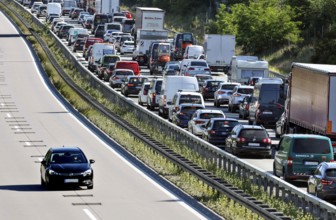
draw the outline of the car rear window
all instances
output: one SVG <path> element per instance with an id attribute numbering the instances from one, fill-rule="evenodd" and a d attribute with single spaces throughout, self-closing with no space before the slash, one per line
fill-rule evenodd
<path id="1" fill-rule="evenodd" d="M 237 92 L 243 94 L 252 94 L 253 93 L 253 89 L 247 88 L 239 88 Z"/>
<path id="2" fill-rule="evenodd" d="M 104 59 L 105 63 L 114 63 L 121 60 L 120 59 L 119 57 L 105 57 Z"/>
<path id="3" fill-rule="evenodd" d="M 268 138 L 268 135 L 266 130 L 260 129 L 245 129 L 241 130 L 241 131 L 239 135 L 239 137 L 252 138 L 258 137 L 259 138 Z"/>
<path id="4" fill-rule="evenodd" d="M 326 176 L 331 177 L 336 177 L 336 169 L 327 169 L 326 172 Z"/>
<path id="5" fill-rule="evenodd" d="M 202 66 L 207 67 L 207 66 L 206 62 L 202 62 L 194 61 L 190 63 L 190 66 Z"/>
<path id="6" fill-rule="evenodd" d="M 220 82 L 216 82 L 208 81 L 207 84 L 208 87 L 218 87 L 218 86 Z"/>
<path id="7" fill-rule="evenodd" d="M 214 124 L 213 128 L 217 130 L 219 129 L 228 128 L 232 128 L 236 126 L 236 125 L 240 123 L 237 121 L 228 121 L 224 120 L 222 121 L 215 121 Z"/>
<path id="8" fill-rule="evenodd" d="M 131 78 L 130 78 L 129 82 L 137 84 L 137 83 L 141 83 L 141 84 L 146 81 L 147 81 L 147 78 L 135 77 Z"/>
<path id="9" fill-rule="evenodd" d="M 134 75 L 133 72 L 127 71 L 118 71 L 114 74 L 117 75 Z"/>
<path id="10" fill-rule="evenodd" d="M 236 85 L 222 85 L 221 89 L 226 90 L 233 90 L 234 89 Z"/>
<path id="11" fill-rule="evenodd" d="M 181 95 L 180 99 L 179 104 L 188 103 L 198 104 L 202 104 L 202 101 L 201 96 L 195 95 Z"/>
<path id="12" fill-rule="evenodd" d="M 293 153 L 300 154 L 329 154 L 331 151 L 330 143 L 329 141 L 325 139 L 311 138 L 297 138 L 299 139 L 295 139 L 293 145 Z"/>
<path id="13" fill-rule="evenodd" d="M 200 115 L 200 119 L 208 119 L 215 118 L 219 118 L 223 117 L 223 114 L 217 113 L 201 113 Z"/>
<path id="14" fill-rule="evenodd" d="M 155 89 L 156 93 L 160 93 L 162 86 L 162 81 L 157 81 L 155 87 Z"/>

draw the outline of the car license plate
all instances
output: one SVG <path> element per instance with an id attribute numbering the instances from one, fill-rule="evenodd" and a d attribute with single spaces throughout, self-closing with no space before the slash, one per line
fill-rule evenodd
<path id="1" fill-rule="evenodd" d="M 228 133 L 226 132 L 221 132 L 222 135 L 226 135 Z"/>
<path id="2" fill-rule="evenodd" d="M 64 179 L 64 183 L 77 183 L 80 181 L 77 179 Z"/>
<path id="3" fill-rule="evenodd" d="M 268 111 L 264 111 L 263 114 L 267 114 L 268 115 L 272 114 L 272 112 Z"/>
<path id="4" fill-rule="evenodd" d="M 308 165 L 318 165 L 318 162 L 316 161 L 305 161 L 305 163 L 303 164 Z"/>
<path id="5" fill-rule="evenodd" d="M 260 146 L 260 143 L 248 143 L 248 146 L 254 146 L 252 147 L 256 146 Z"/>

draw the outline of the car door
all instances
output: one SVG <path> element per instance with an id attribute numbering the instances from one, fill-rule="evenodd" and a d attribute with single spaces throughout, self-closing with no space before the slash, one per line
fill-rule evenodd
<path id="1" fill-rule="evenodd" d="M 52 154 L 50 150 L 46 153 L 46 154 L 41 163 L 40 171 L 41 175 L 41 178 L 44 180 L 42 181 L 46 181 L 46 174 L 48 166 L 49 166 L 51 155 Z"/>

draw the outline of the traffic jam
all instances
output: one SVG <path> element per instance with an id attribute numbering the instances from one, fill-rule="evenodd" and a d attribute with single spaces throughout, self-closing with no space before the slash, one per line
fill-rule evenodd
<path id="1" fill-rule="evenodd" d="M 61 2 L 36 2 L 24 5 L 42 22 L 46 23 L 54 34 L 58 36 L 88 70 L 104 83 L 140 105 L 194 135 L 238 157 L 270 159 L 273 174 L 291 183 L 298 181 L 306 183 L 305 187 L 308 192 L 322 199 L 329 200 L 336 200 L 336 163 L 334 163 L 334 153 L 336 149 L 336 113 L 333 109 L 336 102 L 336 66 L 304 63 L 292 63 L 292 72 L 288 75 L 272 74 L 267 61 L 252 56 L 235 54 L 235 35 L 206 34 L 203 41 L 198 40 L 191 32 L 176 33 L 164 28 L 165 11 L 159 8 L 149 7 L 137 7 L 135 12 L 126 11 L 94 13 L 80 7 L 75 1 L 65 0 Z M 314 81 L 321 81 L 325 87 L 311 90 L 318 85 Z"/>

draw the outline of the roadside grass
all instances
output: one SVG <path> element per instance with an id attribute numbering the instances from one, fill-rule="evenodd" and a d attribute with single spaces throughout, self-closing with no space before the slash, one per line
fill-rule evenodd
<path id="1" fill-rule="evenodd" d="M 147 146 L 140 142 L 122 128 L 92 108 L 89 104 L 84 101 L 73 91 L 66 84 L 49 62 L 41 47 L 32 36 L 27 39 L 29 39 L 37 53 L 44 68 L 50 79 L 63 96 L 80 112 L 84 115 L 93 123 L 119 143 L 126 149 L 156 171 L 161 175 L 222 216 L 226 219 L 261 219 L 256 214 L 245 208 L 221 194 L 193 176 L 179 168 L 175 165 Z M 281 200 L 270 197 L 264 191 L 249 180 L 245 180 L 237 177 L 233 174 L 217 169 L 215 165 L 206 161 L 193 151 L 171 139 L 161 134 L 148 125 L 140 121 L 131 113 L 127 112 L 103 98 L 101 94 L 82 79 L 76 71 L 72 64 L 63 57 L 61 51 L 55 47 L 55 42 L 46 31 L 46 28 L 42 30 L 31 22 L 32 29 L 39 33 L 57 58 L 60 64 L 68 74 L 80 87 L 84 89 L 93 97 L 98 100 L 111 110 L 137 127 L 149 134 L 155 139 L 168 146 L 178 153 L 202 167 L 209 170 L 219 177 L 231 184 L 242 189 L 247 193 L 266 203 L 287 215 L 297 219 L 314 219 L 311 215 L 305 214 L 290 203 L 285 203 Z M 28 21 L 30 15 L 26 12 L 23 12 L 16 9 Z M 18 19 L 15 21 L 20 23 Z"/>

